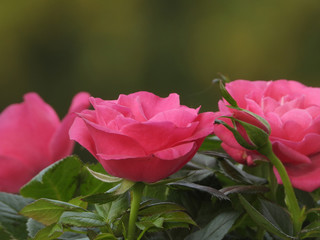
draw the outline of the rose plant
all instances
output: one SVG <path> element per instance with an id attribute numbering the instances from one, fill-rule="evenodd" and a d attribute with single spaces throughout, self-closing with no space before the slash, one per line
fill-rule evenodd
<path id="1" fill-rule="evenodd" d="M 307 87 L 294 81 L 254 82 L 239 80 L 226 85 L 220 84 L 223 100 L 219 102 L 220 112 L 199 113 L 199 108 L 193 109 L 180 104 L 179 95 L 172 93 L 165 99 L 148 92 L 139 92 L 126 95 L 121 94 L 117 100 L 106 100 L 90 97 L 85 92 L 76 96 L 66 117 L 60 122 L 53 109 L 34 93 L 26 94 L 24 103 L 8 106 L 0 116 L 0 185 L 6 186 L 6 192 L 0 192 L 0 239 L 7 240 L 43 239 L 124 240 L 173 239 L 178 240 L 221 239 L 250 240 L 281 239 L 317 239 L 320 235 L 320 225 L 318 179 L 318 155 L 320 147 L 318 143 L 318 89 Z M 74 140 L 89 151 L 98 160 L 82 161 L 75 155 L 70 156 Z M 94 109 L 87 110 L 89 101 Z M 295 187 L 300 189 L 293 189 L 290 179 Z"/>
<path id="2" fill-rule="evenodd" d="M 272 143 L 273 151 L 283 163 L 294 187 L 298 188 L 305 191 L 312 191 L 320 187 L 320 104 L 319 100 L 320 92 L 320 88 L 314 88 L 305 86 L 298 82 L 285 80 L 271 81 L 254 81 L 238 80 L 226 84 L 226 89 L 236 101 L 239 107 L 250 111 L 257 114 L 267 120 L 271 128 L 270 140 Z M 215 129 L 215 133 L 222 141 L 222 147 L 235 160 L 241 163 L 252 165 L 257 160 L 263 158 L 259 153 L 244 148 L 236 141 L 231 132 L 221 125 L 216 125 Z M 226 100 L 219 102 L 219 112 L 216 113 L 216 117 L 223 116 L 233 116 L 238 119 L 252 124 L 259 127 L 264 128 L 261 123 L 248 114 L 227 107 Z M 282 183 L 279 174 L 275 171 L 279 183 Z"/>
<path id="3" fill-rule="evenodd" d="M 82 92 L 77 94 L 73 100 L 68 113 L 61 122 L 53 108 L 42 100 L 38 94 L 34 93 L 29 93 L 24 96 L 24 102 L 8 106 L 0 115 L 0 191 L 17 193 L 22 186 L 43 169 L 56 161 L 65 157 L 71 154 L 74 143 L 69 139 L 68 134 L 69 129 L 76 115 L 74 112 L 79 112 L 89 106 L 88 98 L 90 94 Z"/>

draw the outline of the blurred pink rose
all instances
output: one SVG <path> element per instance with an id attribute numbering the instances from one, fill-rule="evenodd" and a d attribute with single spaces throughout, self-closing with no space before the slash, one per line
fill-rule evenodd
<path id="1" fill-rule="evenodd" d="M 314 88 L 305 86 L 298 82 L 285 80 L 269 81 L 254 81 L 238 80 L 230 83 L 226 84 L 226 88 L 241 108 L 246 109 L 259 115 L 266 119 L 269 123 L 271 127 L 271 132 L 270 139 L 275 153 L 284 164 L 294 187 L 298 188 L 305 191 L 312 191 L 320 187 L 320 88 Z M 238 162 L 251 165 L 256 160 L 262 157 L 257 152 L 244 149 L 237 143 L 230 131 L 221 125 L 215 125 L 215 134 L 223 141 L 222 146 L 228 154 Z M 219 103 L 219 112 L 215 113 L 215 117 L 233 115 L 238 119 L 243 120 L 260 127 L 259 123 L 247 118 L 249 116 L 226 107 L 227 103 L 221 100 Z M 274 170 L 279 183 L 282 182 L 276 170 Z"/>
<path id="2" fill-rule="evenodd" d="M 199 109 L 194 109 L 180 105 L 178 94 L 171 94 L 166 98 L 161 98 L 149 92 L 139 92 L 128 95 L 120 95 L 117 100 L 107 101 L 97 98 L 89 98 L 95 110 L 83 110 L 70 129 L 70 138 L 78 142 L 93 154 L 109 174 L 134 181 L 153 182 L 163 179 L 176 172 L 192 158 L 200 146 L 206 136 L 212 133 L 214 120 L 212 112 L 198 114 Z"/>
<path id="3" fill-rule="evenodd" d="M 74 142 L 69 140 L 68 131 L 75 117 L 75 112 L 81 111 L 89 106 L 89 94 L 83 92 L 76 95 L 73 100 L 68 113 L 64 119 L 60 121 L 55 111 L 35 93 L 29 93 L 24 95 L 24 102 L 8 106 L 0 115 L 0 191 L 16 193 L 26 183 L 41 170 L 58 160 L 71 154 Z"/>

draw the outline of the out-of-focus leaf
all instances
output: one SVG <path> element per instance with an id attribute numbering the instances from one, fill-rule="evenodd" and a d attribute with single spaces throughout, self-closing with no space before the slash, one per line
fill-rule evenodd
<path id="1" fill-rule="evenodd" d="M 52 224 L 57 222 L 64 211 L 68 211 L 72 210 L 73 211 L 82 212 L 86 211 L 86 210 L 78 206 L 68 203 L 56 200 L 46 199 L 40 199 L 24 207 L 20 212 L 21 214 L 25 216 L 30 217 L 48 226 Z"/>
<path id="2" fill-rule="evenodd" d="M 280 237 L 290 239 L 294 239 L 294 237 L 287 234 L 281 230 L 279 226 L 277 226 L 274 224 L 267 218 L 250 204 L 244 197 L 239 194 L 239 198 L 242 205 L 245 209 L 248 214 L 259 226 L 276 235 Z"/>
<path id="3" fill-rule="evenodd" d="M 62 214 L 60 218 L 59 223 L 63 225 L 88 228 L 98 227 L 102 227 L 106 225 L 105 221 L 102 217 L 95 213 L 91 212 L 71 212 L 67 211 Z"/>
<path id="4" fill-rule="evenodd" d="M 319 237 L 320 235 L 320 221 L 315 221 L 317 222 L 313 222 L 308 225 L 303 229 L 302 230 L 300 234 L 300 238 L 302 239 L 315 237 Z"/>
<path id="5" fill-rule="evenodd" d="M 208 193 L 211 195 L 220 199 L 227 200 L 229 200 L 229 198 L 224 194 L 218 190 L 210 187 L 197 184 L 188 182 L 178 182 L 174 183 L 168 184 L 171 185 L 169 186 L 187 188 L 197 190 Z"/>
<path id="6" fill-rule="evenodd" d="M 22 196 L 37 199 L 42 198 L 57 199 L 55 200 L 67 201 L 71 199 L 77 187 L 78 183 L 78 179 L 79 175 L 82 165 L 81 161 L 75 156 L 70 156 L 55 163 L 44 169 L 29 182 L 25 186 L 21 188 L 20 192 Z"/>
<path id="7" fill-rule="evenodd" d="M 29 218 L 27 222 L 27 227 L 28 235 L 29 237 L 34 238 L 38 231 L 42 229 L 42 228 L 46 228 L 44 227 L 46 226 L 41 223 L 31 218 Z"/>
<path id="8" fill-rule="evenodd" d="M 266 184 L 267 182 L 267 180 L 263 178 L 262 178 L 249 174 L 242 170 L 240 168 L 233 164 L 227 159 L 222 159 L 224 160 L 219 161 L 219 166 L 220 164 L 222 171 L 223 169 L 223 173 L 232 179 L 237 182 L 251 184 Z"/>
<path id="9" fill-rule="evenodd" d="M 117 240 L 117 239 L 113 234 L 109 233 L 102 233 L 98 235 L 97 236 L 95 239 L 96 240 Z"/>
<path id="10" fill-rule="evenodd" d="M 0 229 L 3 228 L 2 235 L 5 236 L 11 234 L 15 239 L 22 240 L 27 239 L 28 234 L 26 229 L 26 225 L 27 219 L 19 214 L 20 211 L 23 207 L 32 202 L 32 199 L 28 199 L 18 195 L 8 193 L 0 192 Z"/>
<path id="11" fill-rule="evenodd" d="M 221 240 L 228 232 L 233 225 L 236 220 L 239 216 L 239 213 L 235 212 L 222 212 L 222 213 L 215 217 L 207 226 L 200 230 L 189 235 L 185 240 L 216 240 Z"/>
<path id="12" fill-rule="evenodd" d="M 263 193 L 270 191 L 270 190 L 268 187 L 260 185 L 234 185 L 236 186 L 231 186 L 218 190 L 226 195 L 227 195 L 235 193 L 248 193 L 252 194 Z"/>
<path id="13" fill-rule="evenodd" d="M 221 149 L 221 141 L 218 137 L 214 136 L 210 136 L 206 138 L 199 149 L 199 151 L 201 151 L 216 150 Z"/>

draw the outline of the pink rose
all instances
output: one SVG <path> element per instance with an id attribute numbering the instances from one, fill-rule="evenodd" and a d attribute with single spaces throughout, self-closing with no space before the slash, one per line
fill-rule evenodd
<path id="1" fill-rule="evenodd" d="M 246 109 L 259 115 L 267 120 L 271 127 L 271 132 L 270 139 L 272 143 L 273 150 L 285 166 L 293 186 L 305 191 L 312 191 L 316 189 L 320 186 L 320 88 L 314 88 L 305 86 L 298 82 L 285 80 L 269 81 L 257 81 L 253 82 L 244 80 L 238 80 L 233 82 L 226 84 L 226 88 L 231 95 L 237 102 L 240 108 Z M 221 125 L 215 125 L 215 134 L 223 141 L 222 146 L 227 153 L 233 158 L 240 163 L 253 164 L 255 160 L 262 158 L 257 152 L 246 150 L 237 143 L 231 132 Z M 255 125 L 261 128 L 261 124 L 251 119 L 248 119 L 248 115 L 238 112 L 226 107 L 227 103 L 224 101 L 219 101 L 219 112 L 215 113 L 215 117 L 233 115 L 237 118 Z M 282 182 L 276 170 L 274 170 L 279 183 Z"/>
<path id="2" fill-rule="evenodd" d="M 64 119 L 60 121 L 55 111 L 41 99 L 39 95 L 35 93 L 29 93 L 24 95 L 24 102 L 8 106 L 0 115 L 0 191 L 16 193 L 26 183 L 40 171 L 56 161 L 71 154 L 74 142 L 69 140 L 68 131 L 76 115 L 74 112 L 81 111 L 89 106 L 89 93 L 80 93 L 75 96 L 73 100 L 68 113 Z"/>
<path id="3" fill-rule="evenodd" d="M 93 154 L 109 174 L 134 181 L 153 182 L 163 179 L 176 172 L 192 158 L 200 146 L 206 136 L 212 133 L 213 129 L 213 113 L 210 112 L 198 114 L 199 109 L 194 109 L 180 105 L 178 94 L 171 94 L 166 98 L 161 98 L 149 92 L 138 92 L 128 95 L 120 95 L 117 100 L 107 101 L 97 98 L 89 98 L 95 110 L 85 110 L 81 112 L 74 122 L 69 132 L 72 139 L 78 142 Z"/>

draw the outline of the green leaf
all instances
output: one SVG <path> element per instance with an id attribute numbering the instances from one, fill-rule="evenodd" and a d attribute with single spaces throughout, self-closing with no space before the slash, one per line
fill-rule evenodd
<path id="1" fill-rule="evenodd" d="M 78 179 L 77 180 L 82 165 L 81 161 L 75 156 L 70 156 L 55 163 L 51 165 L 43 170 L 37 175 L 20 190 L 21 195 L 27 197 L 33 198 L 35 199 L 44 198 L 57 199 L 55 200 L 67 201 L 71 199 L 77 187 Z"/>
<path id="2" fill-rule="evenodd" d="M 106 222 L 102 217 L 95 213 L 91 212 L 73 212 L 65 211 L 61 216 L 59 222 L 60 223 L 67 226 L 83 227 L 86 228 L 101 227 L 106 226 Z"/>
<path id="3" fill-rule="evenodd" d="M 98 235 L 97 236 L 94 240 L 117 240 L 117 239 L 113 234 L 109 233 L 102 233 Z"/>
<path id="4" fill-rule="evenodd" d="M 237 193 L 248 193 L 252 194 L 263 193 L 270 191 L 270 190 L 268 187 L 259 185 L 236 185 L 234 186 L 226 187 L 222 189 L 218 190 L 221 192 L 225 194 L 226 195 Z"/>
<path id="5" fill-rule="evenodd" d="M 239 194 L 239 198 L 242 205 L 244 207 L 248 214 L 252 219 L 254 221 L 261 227 L 264 229 L 265 229 L 271 233 L 283 238 L 287 238 L 294 239 L 294 237 L 287 234 L 280 229 L 280 227 L 273 223 L 265 216 L 253 207 L 244 197 Z M 264 213 L 266 214 L 266 210 Z"/>
<path id="6" fill-rule="evenodd" d="M 96 172 L 92 170 L 88 167 L 87 166 L 87 170 L 96 178 L 101 181 L 109 183 L 114 183 L 122 181 L 124 179 L 116 177 L 104 174 L 97 172 Z"/>
<path id="7" fill-rule="evenodd" d="M 79 187 L 79 195 L 83 196 L 92 195 L 92 194 L 105 192 L 112 188 L 117 184 L 113 183 L 109 183 L 103 182 L 94 177 L 87 169 L 87 167 L 84 167 L 81 173 L 81 183 Z M 105 171 L 101 164 L 93 164 L 88 167 L 92 170 L 99 173 L 105 173 Z"/>
<path id="8" fill-rule="evenodd" d="M 39 230 L 44 229 L 42 228 L 46 228 L 44 227 L 46 226 L 41 223 L 31 218 L 29 218 L 27 222 L 27 226 L 28 236 L 32 238 L 33 239 Z"/>
<path id="9" fill-rule="evenodd" d="M 180 223 L 185 223 L 193 225 L 197 225 L 190 216 L 186 213 L 182 211 L 177 211 L 175 212 L 166 212 L 160 215 L 160 217 L 164 218 L 164 222 L 167 223 L 167 222 Z"/>
<path id="10" fill-rule="evenodd" d="M 51 225 L 41 229 L 42 230 L 38 231 L 33 240 L 48 240 L 55 239 L 59 237 L 63 234 L 63 229 L 61 225 L 57 224 L 53 224 Z"/>
<path id="11" fill-rule="evenodd" d="M 6 235 L 11 234 L 15 239 L 22 240 L 27 239 L 28 234 L 26 229 L 26 225 L 27 219 L 19 214 L 21 209 L 32 201 L 31 199 L 28 199 L 18 195 L 8 193 L 0 192 L 0 229 L 3 228 L 2 235 Z"/>
<path id="12" fill-rule="evenodd" d="M 232 106 L 236 108 L 239 108 L 236 101 L 234 99 L 226 89 L 222 81 L 219 82 L 220 86 L 220 91 L 223 98 Z"/>
<path id="13" fill-rule="evenodd" d="M 114 201 L 104 204 L 98 205 L 97 203 L 95 206 L 97 213 L 105 219 L 106 219 L 108 223 L 112 223 L 115 219 L 119 217 L 126 212 L 126 211 L 129 207 L 129 196 L 128 194 L 124 194 Z"/>
<path id="14" fill-rule="evenodd" d="M 282 207 L 266 200 L 260 199 L 259 200 L 261 204 L 261 212 L 263 216 L 267 219 L 275 226 L 288 235 L 292 236 L 293 234 L 293 225 L 289 213 Z"/>
<path id="15" fill-rule="evenodd" d="M 227 196 L 218 190 L 211 187 L 201 185 L 193 183 L 187 182 L 175 182 L 177 183 L 172 183 L 168 185 L 176 187 L 182 187 L 197 190 L 208 193 L 213 196 L 219 198 L 217 199 L 230 200 Z"/>
<path id="16" fill-rule="evenodd" d="M 146 219 L 142 221 L 137 222 L 136 225 L 139 229 L 143 231 L 144 230 L 152 228 L 162 228 L 163 226 L 164 221 L 165 219 L 161 217 L 157 217 L 156 219 L 149 219 L 151 220 Z"/>
<path id="17" fill-rule="evenodd" d="M 300 234 L 300 238 L 302 239 L 314 237 L 319 237 L 320 235 L 320 221 L 316 221 L 314 222 L 313 222 L 308 225 L 302 230 Z"/>
<path id="18" fill-rule="evenodd" d="M 69 210 L 76 211 L 86 211 L 86 210 L 78 206 L 68 203 L 56 200 L 46 199 L 39 199 L 23 208 L 20 212 L 21 214 L 25 216 L 30 217 L 44 224 L 45 225 L 50 225 L 57 222 L 64 211 L 71 211 Z"/>
<path id="19" fill-rule="evenodd" d="M 229 131 L 231 131 L 233 135 L 239 144 L 243 147 L 250 150 L 256 150 L 257 148 L 256 146 L 250 143 L 238 132 L 236 128 L 230 126 L 225 122 L 219 119 L 216 119 L 215 122 L 215 124 L 221 124 L 226 127 Z M 232 120 L 234 123 L 234 118 L 226 116 L 219 117 L 221 118 L 228 118 Z"/>
<path id="20" fill-rule="evenodd" d="M 138 215 L 141 216 L 148 216 L 161 214 L 174 211 L 185 211 L 186 209 L 175 203 L 167 202 L 162 202 L 160 203 L 156 203 L 145 206 L 139 210 Z"/>
<path id="21" fill-rule="evenodd" d="M 259 148 L 265 146 L 269 141 L 269 134 L 267 133 L 262 129 L 258 127 L 240 120 L 236 119 L 233 119 L 237 122 L 243 126 L 246 132 L 246 133 L 254 145 L 258 147 Z"/>
<path id="22" fill-rule="evenodd" d="M 217 216 L 211 221 L 209 223 L 207 226 L 200 230 L 191 234 L 184 239 L 186 240 L 215 240 L 219 240 L 223 239 L 233 225 L 236 220 L 239 216 L 239 213 L 235 212 L 223 212 Z"/>
<path id="23" fill-rule="evenodd" d="M 218 137 L 214 136 L 210 136 L 206 138 L 202 144 L 199 149 L 199 151 L 217 150 L 221 149 L 221 142 L 222 142 Z"/>
<path id="24" fill-rule="evenodd" d="M 99 193 L 87 196 L 82 198 L 82 200 L 90 203 L 103 204 L 108 203 L 114 201 L 120 197 L 121 196 L 113 192 L 107 192 L 105 193 Z"/>
<path id="25" fill-rule="evenodd" d="M 238 165 L 233 164 L 228 160 L 226 159 L 224 159 L 218 162 L 221 168 L 223 171 L 223 173 L 232 179 L 237 182 L 251 184 L 266 184 L 267 182 L 267 180 L 263 178 L 258 177 L 247 173 L 238 167 L 236 166 Z"/>

